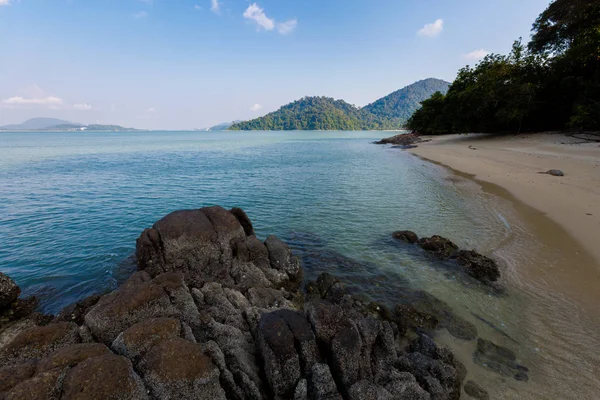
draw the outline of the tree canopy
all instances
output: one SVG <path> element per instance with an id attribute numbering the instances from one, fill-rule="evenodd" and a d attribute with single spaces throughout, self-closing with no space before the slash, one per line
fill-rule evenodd
<path id="1" fill-rule="evenodd" d="M 412 130 L 431 134 L 473 132 L 531 131 L 561 129 L 598 129 L 600 125 L 600 2 L 580 0 L 555 0 L 538 18 L 533 25 L 531 41 L 525 47 L 520 39 L 514 43 L 512 50 L 508 55 L 490 54 L 474 67 L 468 66 L 460 70 L 456 79 L 445 96 L 438 94 L 423 103 L 423 107 L 414 113 L 406 125 Z"/>

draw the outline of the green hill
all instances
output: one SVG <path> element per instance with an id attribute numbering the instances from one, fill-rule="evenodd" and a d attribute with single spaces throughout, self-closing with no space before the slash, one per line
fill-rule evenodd
<path id="1" fill-rule="evenodd" d="M 451 83 L 445 81 L 433 78 L 429 78 L 417 82 L 390 94 L 364 107 L 362 110 L 381 118 L 396 119 L 406 122 L 412 115 L 415 111 L 421 107 L 421 102 L 430 98 L 434 93 L 439 92 L 446 94 Z"/>
<path id="2" fill-rule="evenodd" d="M 363 129 L 363 121 L 361 117 L 360 109 L 342 100 L 335 100 L 331 98 L 323 97 L 305 97 L 301 99 L 288 104 L 282 107 L 277 111 L 270 113 L 263 117 L 248 121 L 237 123 L 230 127 L 230 130 L 354 130 Z"/>
<path id="3" fill-rule="evenodd" d="M 450 83 L 436 79 L 428 79 L 411 85 L 389 95 L 361 109 L 344 101 L 326 97 L 306 97 L 288 104 L 276 111 L 259 118 L 234 124 L 228 129 L 233 130 L 382 130 L 401 129 L 407 120 L 420 105 L 420 102 L 430 97 L 434 93 L 438 91 L 446 92 Z"/>

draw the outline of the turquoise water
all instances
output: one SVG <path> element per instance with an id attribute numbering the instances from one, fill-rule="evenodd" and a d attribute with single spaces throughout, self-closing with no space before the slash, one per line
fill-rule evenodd
<path id="1" fill-rule="evenodd" d="M 135 241 L 143 229 L 173 210 L 214 205 L 243 207 L 251 218 L 260 238 L 274 233 L 287 241 L 303 257 L 309 278 L 325 270 L 341 276 L 353 290 L 391 305 L 402 298 L 406 288 L 425 290 L 451 305 L 455 313 L 475 324 L 481 336 L 515 350 L 521 363 L 530 367 L 531 381 L 526 384 L 494 374 L 470 362 L 476 343 L 452 339 L 442 330 L 438 339 L 452 348 L 468 368 L 470 376 L 489 390 L 493 398 L 584 398 L 600 389 L 594 377 L 600 364 L 597 354 L 597 321 L 585 322 L 576 306 L 549 290 L 544 280 L 525 281 L 511 256 L 515 251 L 530 255 L 530 264 L 536 264 L 535 241 L 521 226 L 512 226 L 511 206 L 470 190 L 470 183 L 451 175 L 448 171 L 400 150 L 371 144 L 387 133 L 375 132 L 210 132 L 74 133 L 4 133 L 0 134 L 0 270 L 15 279 L 27 295 L 39 295 L 43 311 L 56 313 L 65 306 L 89 295 L 114 288 L 131 270 Z M 400 246 L 389 238 L 393 231 L 411 229 L 421 236 L 437 234 L 450 238 L 461 247 L 492 253 L 503 262 L 504 295 L 494 294 L 467 277 L 432 260 L 415 247 Z M 476 317 L 483 318 L 505 334 L 501 334 Z"/>
<path id="2" fill-rule="evenodd" d="M 56 312 L 65 306 L 92 293 L 114 287 L 121 267 L 128 264 L 135 247 L 135 240 L 142 230 L 170 211 L 218 204 L 226 207 L 239 206 L 246 210 L 254 222 L 259 235 L 277 234 L 287 239 L 309 237 L 346 256 L 374 262 L 384 267 L 399 261 L 382 249 L 375 249 L 374 243 L 387 239 L 393 230 L 413 229 L 421 234 L 448 234 L 462 232 L 456 239 L 477 237 L 485 230 L 484 221 L 477 222 L 456 193 L 450 190 L 434 169 L 425 167 L 423 162 L 406 153 L 372 144 L 382 133 L 346 133 L 338 132 L 318 133 L 151 132 L 145 133 L 0 133 L 0 187 L 3 193 L 0 208 L 0 269 L 14 278 L 26 293 L 40 295 L 44 311 Z"/>

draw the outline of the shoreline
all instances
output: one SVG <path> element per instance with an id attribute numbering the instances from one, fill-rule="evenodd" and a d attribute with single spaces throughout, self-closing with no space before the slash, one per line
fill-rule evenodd
<path id="1" fill-rule="evenodd" d="M 556 223 L 573 238 L 593 257 L 596 271 L 600 271 L 600 249 L 597 245 L 597 239 L 600 235 L 600 148 L 597 143 L 584 143 L 580 140 L 560 134 L 533 134 L 502 136 L 494 135 L 475 134 L 425 137 L 431 142 L 420 143 L 417 148 L 408 150 L 414 155 L 459 172 L 480 181 L 493 184 L 505 190 L 517 200 L 541 213 Z M 565 172 L 565 177 L 557 177 L 539 173 L 551 169 L 559 169 Z M 552 235 L 552 231 L 545 234 Z"/>

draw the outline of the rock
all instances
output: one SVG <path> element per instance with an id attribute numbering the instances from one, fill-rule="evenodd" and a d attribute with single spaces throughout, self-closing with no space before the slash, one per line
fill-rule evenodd
<path id="1" fill-rule="evenodd" d="M 409 327 L 415 329 L 434 330 L 438 325 L 438 319 L 433 315 L 418 311 L 413 306 L 401 304 L 396 306 L 395 310 L 394 321 L 396 321 L 402 332 L 404 334 Z"/>
<path id="2" fill-rule="evenodd" d="M 386 138 L 374 143 L 377 144 L 389 144 L 405 146 L 414 145 L 412 144 L 421 142 L 421 138 L 414 134 L 400 134 L 390 137 Z"/>
<path id="3" fill-rule="evenodd" d="M 548 174 L 553 176 L 562 177 L 564 176 L 564 173 L 560 170 L 554 169 L 543 172 L 538 172 L 541 174 Z"/>
<path id="4" fill-rule="evenodd" d="M 76 303 L 65 308 L 58 314 L 54 320 L 57 322 L 62 321 L 73 322 L 79 325 L 83 324 L 84 320 L 84 317 L 88 310 L 92 307 L 99 301 L 101 296 L 97 295 L 92 295 Z"/>
<path id="5" fill-rule="evenodd" d="M 99 343 L 81 343 L 62 348 L 45 357 L 38 363 L 37 368 L 38 373 L 48 371 L 57 368 L 72 367 L 87 359 L 104 355 L 111 354 L 110 350 L 104 345 Z"/>
<path id="6" fill-rule="evenodd" d="M 91 330 L 94 336 L 109 346 L 119 334 L 134 324 L 153 318 L 180 318 L 186 322 L 190 322 L 198 312 L 190 293 L 183 281 L 183 275 L 175 272 L 163 274 L 150 281 L 147 272 L 138 272 L 119 289 L 102 297 L 98 302 L 85 316 L 85 323 Z M 178 297 L 182 301 L 176 304 Z"/>
<path id="7" fill-rule="evenodd" d="M 50 400 L 59 399 L 60 397 L 61 389 L 60 391 L 61 382 L 65 372 L 58 368 L 52 370 L 40 373 L 27 380 L 23 381 L 12 388 L 6 395 L 6 400 L 31 400 L 46 399 Z"/>
<path id="8" fill-rule="evenodd" d="M 431 252 L 436 255 L 439 259 L 443 260 L 448 259 L 454 257 L 458 250 L 458 246 L 457 246 L 449 240 L 437 235 L 435 235 L 430 238 L 421 238 L 419 241 L 419 246 L 425 250 Z"/>
<path id="9" fill-rule="evenodd" d="M 479 400 L 489 400 L 489 394 L 482 388 L 476 383 L 473 381 L 469 381 L 465 384 L 464 389 L 465 393 L 471 397 L 472 397 Z"/>
<path id="10" fill-rule="evenodd" d="M 492 282 L 497 281 L 500 277 L 500 271 L 495 261 L 474 251 L 469 251 L 459 250 L 456 257 L 458 263 L 466 270 L 468 274 L 474 277 L 474 278 L 483 282 Z"/>
<path id="11" fill-rule="evenodd" d="M 407 372 L 399 372 L 396 370 L 392 370 L 383 386 L 388 392 L 392 394 L 394 399 L 426 400 L 430 400 L 431 398 L 430 394 L 421 387 L 413 375 Z"/>
<path id="12" fill-rule="evenodd" d="M 293 257 L 290 249 L 286 244 L 276 237 L 271 235 L 266 239 L 264 243 L 269 253 L 270 264 L 273 269 L 284 272 L 287 274 L 291 282 L 300 284 L 302 280 L 302 272 L 298 258 Z"/>
<path id="13" fill-rule="evenodd" d="M 111 347 L 118 353 L 136 362 L 149 350 L 157 343 L 163 340 L 178 338 L 182 328 L 179 320 L 172 318 L 152 318 L 135 324 L 122 333 L 116 338 Z"/>
<path id="14" fill-rule="evenodd" d="M 201 287 L 205 282 L 216 281 L 225 284 L 232 284 L 232 280 L 228 273 L 231 266 L 232 252 L 230 244 L 233 239 L 243 239 L 247 235 L 235 215 L 220 207 L 215 206 L 196 210 L 188 210 L 176 211 L 166 216 L 154 224 L 152 228 L 145 230 L 137 241 L 136 248 L 136 255 L 139 270 L 144 270 L 154 277 L 164 272 L 177 271 L 183 273 L 188 284 L 194 287 Z"/>
<path id="15" fill-rule="evenodd" d="M 346 320 L 340 328 L 331 342 L 331 360 L 332 372 L 341 383 L 348 389 L 359 380 L 359 374 L 362 363 L 361 351 L 363 345 L 363 341 L 355 323 L 350 320 Z"/>
<path id="16" fill-rule="evenodd" d="M 293 399 L 296 400 L 308 400 L 308 384 L 306 379 L 301 379 L 298 383 L 294 392 L 294 395 Z"/>
<path id="17" fill-rule="evenodd" d="M 0 398 L 2 398 L 2 393 L 6 392 L 21 382 L 26 380 L 30 378 L 35 373 L 36 369 L 35 363 L 31 362 L 25 362 L 27 363 L 17 364 L 18 365 L 0 367 Z"/>
<path id="18" fill-rule="evenodd" d="M 183 339 L 177 338 L 162 341 L 150 349 L 140 362 L 139 367 L 145 382 L 154 398 L 190 400 L 194 399 L 205 400 L 225 400 L 226 396 L 219 383 L 219 371 L 209 358 L 204 354 L 200 345 L 188 342 Z"/>
<path id="19" fill-rule="evenodd" d="M 310 399 L 329 400 L 342 400 L 342 396 L 338 392 L 337 388 L 329 367 L 327 364 L 317 363 L 312 366 L 308 386 L 308 396 Z"/>
<path id="20" fill-rule="evenodd" d="M 398 239 L 411 244 L 417 243 L 419 240 L 418 236 L 414 232 L 410 231 L 397 231 L 392 234 L 392 238 Z"/>
<path id="21" fill-rule="evenodd" d="M 308 322 L 302 314 L 296 311 L 286 310 L 280 310 L 265 314 L 261 317 L 258 328 L 260 352 L 264 360 L 266 376 L 275 398 L 287 398 L 292 397 L 296 386 L 302 375 L 306 375 L 316 361 L 317 355 L 317 349 L 314 335 Z"/>
<path id="22" fill-rule="evenodd" d="M 385 389 L 370 382 L 366 380 L 362 380 L 354 384 L 350 389 L 348 395 L 349 400 L 393 400 L 397 398 Z"/>
<path id="23" fill-rule="evenodd" d="M 8 343 L 0 349 L 0 364 L 5 366 L 22 362 L 33 359 L 40 359 L 60 348 L 81 342 L 78 333 L 78 327 L 73 323 L 61 322 L 44 326 L 27 329 L 19 333 Z"/>
<path id="24" fill-rule="evenodd" d="M 130 361 L 123 357 L 112 354 L 108 354 L 87 359 L 68 371 L 64 382 L 62 400 L 96 400 L 113 399 L 142 400 L 148 398 L 144 385 L 138 375 L 134 372 Z"/>
<path id="25" fill-rule="evenodd" d="M 344 313 L 341 307 L 326 301 L 315 301 L 307 304 L 305 308 L 307 316 L 315 332 L 317 340 L 323 344 L 329 344 L 333 338 L 341 328 L 346 318 Z"/>
<path id="26" fill-rule="evenodd" d="M 495 372 L 503 376 L 509 377 L 513 377 L 517 380 L 523 381 L 528 380 L 528 368 L 518 364 L 516 360 L 516 356 L 514 352 L 506 348 L 497 345 L 485 339 L 479 338 L 477 341 L 477 349 L 473 355 L 473 361 L 477 364 Z"/>
<path id="27" fill-rule="evenodd" d="M 16 301 L 19 296 L 21 291 L 19 287 L 11 278 L 4 274 L 0 272 L 0 312 L 5 308 L 9 307 L 12 303 Z"/>
<path id="28" fill-rule="evenodd" d="M 254 235 L 254 231 L 252 223 L 246 213 L 240 208 L 232 208 L 230 211 L 236 218 L 244 230 L 244 231 L 247 237 L 248 236 Z"/>

